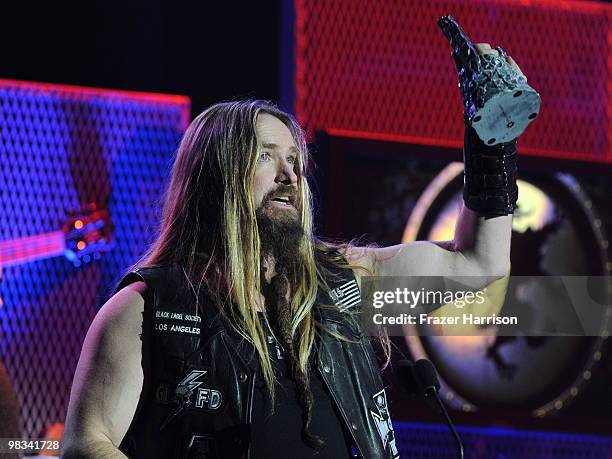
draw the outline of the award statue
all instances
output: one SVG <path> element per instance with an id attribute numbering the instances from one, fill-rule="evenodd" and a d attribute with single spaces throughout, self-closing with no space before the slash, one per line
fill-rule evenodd
<path id="1" fill-rule="evenodd" d="M 471 126 L 486 145 L 494 145 L 516 139 L 538 115 L 540 108 L 540 95 L 528 85 L 526 77 L 506 61 L 506 53 L 497 46 L 498 55 L 490 54 L 479 55 L 475 47 L 460 26 L 452 16 L 444 16 L 437 22 L 453 48 L 452 55 L 457 69 L 464 106 L 464 119 L 466 126 Z"/>

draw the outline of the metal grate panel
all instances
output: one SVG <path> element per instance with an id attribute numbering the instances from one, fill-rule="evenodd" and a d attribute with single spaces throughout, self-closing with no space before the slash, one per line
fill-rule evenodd
<path id="1" fill-rule="evenodd" d="M 513 0 L 435 0 L 427 2 L 388 2 L 340 0 L 296 0 L 295 16 L 295 109 L 298 117 L 310 131 L 318 129 L 354 137 L 364 137 L 421 144 L 461 147 L 463 139 L 462 107 L 449 45 L 437 26 L 437 18 L 449 13 L 457 18 L 474 42 L 489 42 L 493 46 L 499 44 L 513 56 L 528 76 L 530 84 L 542 94 L 542 108 L 539 120 L 529 127 L 521 139 L 521 153 L 593 161 L 612 162 L 611 132 L 612 7 L 604 3 L 536 0 L 518 2 Z"/>
<path id="2" fill-rule="evenodd" d="M 157 205 L 171 160 L 190 115 L 190 103 L 187 97 L 136 93 L 0 80 L 0 254 L 4 253 L 0 311 L 0 356 L 8 372 L 19 401 L 24 437 L 37 438 L 52 422 L 63 422 L 73 375 L 86 331 L 97 310 L 107 298 L 120 274 L 141 255 L 157 223 Z M 62 231 L 73 227 L 79 217 L 89 231 L 87 236 L 78 235 L 74 241 L 100 250 L 81 252 L 71 261 L 56 250 L 66 239 Z M 93 207 L 107 213 L 103 228 L 95 228 L 86 221 Z M 108 231 L 108 243 L 96 246 L 95 238 L 101 230 Z M 102 220 L 94 219 L 95 226 Z"/>

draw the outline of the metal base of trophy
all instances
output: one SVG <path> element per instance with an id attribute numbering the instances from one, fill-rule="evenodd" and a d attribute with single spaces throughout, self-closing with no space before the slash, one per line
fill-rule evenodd
<path id="1" fill-rule="evenodd" d="M 540 110 L 540 95 L 525 84 L 523 88 L 519 87 L 512 91 L 502 91 L 488 99 L 482 108 L 476 112 L 469 122 L 484 143 L 490 146 L 511 141 L 518 137 L 538 115 Z"/>

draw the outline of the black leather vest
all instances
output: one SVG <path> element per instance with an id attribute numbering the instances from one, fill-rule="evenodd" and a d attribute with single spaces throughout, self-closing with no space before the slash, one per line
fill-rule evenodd
<path id="1" fill-rule="evenodd" d="M 136 413 L 119 449 L 132 458 L 249 458 L 250 428 L 254 380 L 261 377 L 254 348 L 228 325 L 206 295 L 200 295 L 199 308 L 180 268 L 157 267 L 139 269 L 124 277 L 117 290 L 137 281 L 144 281 L 147 285 L 143 323 L 143 355 L 144 383 Z M 349 338 L 352 342 L 342 341 L 324 332 L 318 340 L 317 368 L 342 417 L 341 421 L 351 436 L 361 458 L 399 458 L 380 371 L 368 336 L 363 335 L 359 319 L 342 312 L 340 308 L 359 304 L 359 292 L 353 273 L 349 270 L 341 270 L 328 281 L 331 291 L 324 294 L 319 293 L 317 304 L 336 304 L 338 308 L 314 308 L 323 326 Z"/>

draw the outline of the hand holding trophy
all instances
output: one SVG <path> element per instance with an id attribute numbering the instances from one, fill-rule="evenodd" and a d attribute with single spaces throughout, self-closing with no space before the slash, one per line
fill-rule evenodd
<path id="1" fill-rule="evenodd" d="M 465 206 L 485 218 L 497 217 L 511 214 L 515 211 L 518 195 L 516 158 L 517 160 L 516 139 L 538 115 L 540 110 L 540 95 L 527 84 L 527 79 L 511 57 L 498 47 L 494 50 L 487 44 L 474 45 L 452 16 L 444 16 L 437 22 L 453 48 L 452 54 L 458 74 L 464 109 L 465 136 L 464 141 L 465 183 L 463 194 Z"/>
<path id="2" fill-rule="evenodd" d="M 437 22 L 453 48 L 452 55 L 457 69 L 464 106 L 464 119 L 466 126 L 471 126 L 486 145 L 494 145 L 516 139 L 537 116 L 540 110 L 540 96 L 532 87 L 527 84 L 527 80 L 518 67 L 509 63 L 505 52 L 500 47 L 496 47 L 497 53 L 480 54 L 455 19 L 450 16 L 444 16 Z"/>

